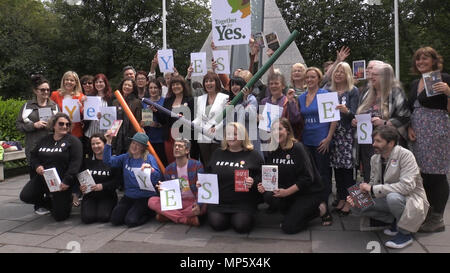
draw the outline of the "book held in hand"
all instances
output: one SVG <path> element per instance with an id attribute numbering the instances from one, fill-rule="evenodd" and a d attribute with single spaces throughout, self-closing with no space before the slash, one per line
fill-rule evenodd
<path id="1" fill-rule="evenodd" d="M 266 43 L 267 41 L 267 46 L 274 51 L 275 51 L 280 47 L 280 43 L 277 34 L 274 32 L 273 32 L 266 35 L 265 34 Z"/>
<path id="2" fill-rule="evenodd" d="M 56 168 L 51 168 L 49 169 L 45 169 L 43 175 L 48 187 L 50 192 L 55 192 L 60 191 L 60 187 L 61 181 L 57 171 Z"/>
<path id="3" fill-rule="evenodd" d="M 276 165 L 262 165 L 262 184 L 266 192 L 267 191 L 273 191 L 277 189 L 278 189 L 278 166 Z"/>
<path id="4" fill-rule="evenodd" d="M 265 46 L 264 36 L 262 32 L 259 32 L 254 35 L 254 37 L 255 43 L 259 45 L 258 46 L 261 48 L 264 48 Z"/>
<path id="5" fill-rule="evenodd" d="M 349 193 L 352 198 L 354 203 L 357 208 L 366 208 L 371 206 L 375 204 L 375 203 L 372 197 L 369 192 L 361 192 L 359 184 L 355 184 L 347 189 Z"/>
<path id="6" fill-rule="evenodd" d="M 440 71 L 433 71 L 431 72 L 422 74 L 423 79 L 424 81 L 424 85 L 426 92 L 427 97 L 443 94 L 440 92 L 436 92 L 432 87 L 435 83 L 442 82 L 442 77 Z"/>
<path id="7" fill-rule="evenodd" d="M 78 180 L 80 184 L 80 185 L 84 185 L 87 186 L 87 190 L 84 193 L 86 194 L 92 191 L 91 187 L 96 185 L 96 184 L 89 170 L 84 170 L 84 171 L 78 174 L 77 175 Z"/>
<path id="8" fill-rule="evenodd" d="M 246 185 L 245 182 L 245 180 L 248 176 L 249 178 L 249 171 L 248 169 L 245 169 L 241 170 L 235 170 L 235 192 L 248 192 L 249 190 Z"/>
<path id="9" fill-rule="evenodd" d="M 39 108 L 38 111 L 39 116 L 39 120 L 42 121 L 48 122 L 53 115 L 51 108 L 47 107 L 43 107 L 45 108 Z"/>
<path id="10" fill-rule="evenodd" d="M 123 120 L 115 120 L 112 125 L 110 129 L 111 129 L 112 133 L 113 138 L 114 137 L 118 135 L 117 134 L 122 124 Z"/>
<path id="11" fill-rule="evenodd" d="M 150 107 L 148 108 L 143 108 L 142 111 L 142 117 L 143 125 L 144 127 L 149 126 L 151 126 L 153 123 L 153 112 L 151 108 Z"/>

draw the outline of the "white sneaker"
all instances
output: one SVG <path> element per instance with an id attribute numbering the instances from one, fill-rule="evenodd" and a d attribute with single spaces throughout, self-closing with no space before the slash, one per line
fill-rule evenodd
<path id="1" fill-rule="evenodd" d="M 401 233 L 402 232 L 398 232 L 398 234 L 391 240 L 386 242 L 385 245 L 387 247 L 391 248 L 400 249 L 405 247 L 413 243 L 413 240 L 411 235 L 409 234 L 406 235 Z"/>
<path id="2" fill-rule="evenodd" d="M 35 211 L 36 214 L 41 215 L 46 215 L 50 213 L 51 212 L 47 209 L 43 207 L 41 207 L 36 210 Z"/>

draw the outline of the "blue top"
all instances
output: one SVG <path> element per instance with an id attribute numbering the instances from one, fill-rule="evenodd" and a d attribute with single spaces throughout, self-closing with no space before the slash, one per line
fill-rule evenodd
<path id="1" fill-rule="evenodd" d="M 157 115 L 153 115 L 153 121 L 160 125 L 158 126 L 160 127 L 155 127 L 147 126 L 143 127 L 145 131 L 145 132 L 149 138 L 150 143 L 164 143 L 163 133 L 163 129 L 161 124 L 158 120 L 156 116 Z M 159 101 L 155 102 L 159 105 L 163 106 L 165 98 L 161 97 Z M 147 109 L 151 106 L 142 102 L 142 105 L 143 109 Z"/>
<path id="2" fill-rule="evenodd" d="M 302 139 L 304 144 L 310 146 L 319 146 L 320 142 L 328 136 L 330 124 L 329 122 L 325 123 L 319 123 L 319 115 L 317 101 L 317 94 L 328 93 L 328 91 L 324 89 L 319 89 L 316 94 L 311 104 L 307 108 L 306 103 L 306 97 L 308 92 L 302 94 L 298 99 L 301 111 L 305 121 L 305 126 L 304 126 Z"/>
<path id="3" fill-rule="evenodd" d="M 111 156 L 111 145 L 106 144 L 104 148 L 103 157 L 103 162 L 107 165 L 114 168 L 122 168 L 123 172 L 124 188 L 125 192 L 125 196 L 134 199 L 144 198 L 148 198 L 153 196 L 157 196 L 157 193 L 155 192 L 145 190 L 141 190 L 134 174 L 131 168 L 140 168 L 144 162 L 143 158 L 135 159 L 133 158 L 127 153 L 116 156 Z M 154 157 L 149 154 L 145 162 L 150 164 L 154 169 L 151 174 L 151 181 L 156 190 L 156 186 L 159 180 L 160 181 L 162 176 L 157 163 Z"/>

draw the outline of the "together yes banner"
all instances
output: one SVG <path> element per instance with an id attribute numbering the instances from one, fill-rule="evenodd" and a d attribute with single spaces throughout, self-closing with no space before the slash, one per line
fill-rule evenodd
<path id="1" fill-rule="evenodd" d="M 216 46 L 224 46 L 231 45 L 248 44 L 251 34 L 251 17 L 250 0 L 211 0 L 212 16 L 212 37 Z"/>

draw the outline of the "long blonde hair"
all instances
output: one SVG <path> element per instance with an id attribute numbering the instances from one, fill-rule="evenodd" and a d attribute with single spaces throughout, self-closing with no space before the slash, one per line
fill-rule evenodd
<path id="1" fill-rule="evenodd" d="M 352 71 L 350 65 L 346 62 L 340 62 L 336 67 L 333 72 L 332 74 L 331 81 L 332 83 L 330 89 L 336 91 L 335 74 L 341 66 L 344 71 L 346 81 L 346 85 L 345 90 L 348 91 L 352 90 L 354 86 L 354 83 Z"/>
<path id="2" fill-rule="evenodd" d="M 63 76 L 61 80 L 61 86 L 59 90 L 58 90 L 62 96 L 69 95 L 78 95 L 82 93 L 82 89 L 79 78 L 77 73 L 73 71 L 67 71 Z M 70 76 L 71 76 L 75 79 L 75 83 L 74 94 L 70 93 L 70 91 L 65 89 L 64 84 L 64 80 L 69 77 Z"/>
<path id="3" fill-rule="evenodd" d="M 238 140 L 242 140 L 242 148 L 246 151 L 252 151 L 254 147 L 253 146 L 253 145 L 249 139 L 249 137 L 245 127 L 241 124 L 236 122 L 231 122 L 226 125 L 225 132 L 225 136 L 221 143 L 221 149 L 225 151 L 226 150 L 227 150 L 229 146 L 227 142 L 226 135 L 228 130 L 233 130 L 233 134 L 235 129 L 237 130 Z"/>
<path id="4" fill-rule="evenodd" d="M 379 77 L 380 87 L 378 91 L 381 92 L 380 114 L 382 119 L 389 119 L 389 96 L 393 88 L 401 88 L 400 83 L 396 80 L 394 75 L 394 71 L 391 65 L 384 63 L 385 64 L 375 65 L 373 73 L 377 73 Z M 366 97 L 357 110 L 357 114 L 367 112 L 376 100 L 376 90 L 372 83 L 369 82 L 369 88 L 368 93 Z"/>

